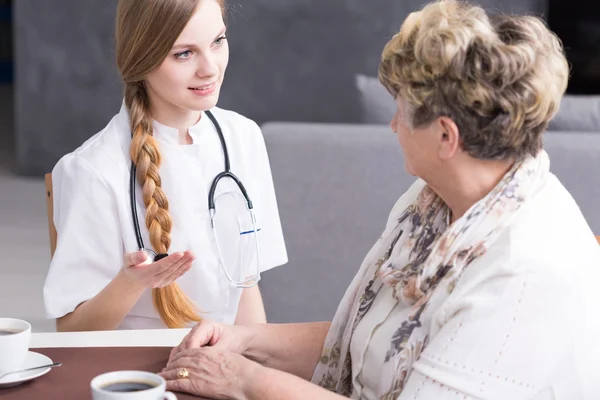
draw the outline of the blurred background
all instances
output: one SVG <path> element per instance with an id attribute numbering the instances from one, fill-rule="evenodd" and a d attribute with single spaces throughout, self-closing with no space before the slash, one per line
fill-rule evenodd
<path id="1" fill-rule="evenodd" d="M 121 102 L 121 85 L 115 68 L 113 31 L 117 0 L 0 0 L 0 253 L 0 315 L 16 315 L 34 321 L 34 330 L 53 330 L 55 323 L 43 319 L 41 291 L 50 256 L 43 175 L 51 170 L 60 157 L 73 150 L 103 127 L 119 109 Z M 375 78 L 382 47 L 398 29 L 409 12 L 417 10 L 426 2 L 419 0 L 230 0 L 228 17 L 231 58 L 220 100 L 220 107 L 234 110 L 255 120 L 261 125 L 277 122 L 360 125 L 385 124 L 391 112 L 389 98 L 384 100 Z M 542 16 L 563 41 L 573 70 L 568 94 L 591 97 L 600 92 L 600 11 L 592 2 L 576 0 L 481 0 L 476 2 L 489 10 Z M 357 267 L 379 231 L 380 224 L 367 231 L 364 243 L 346 258 Z M 385 206 L 373 213 L 383 221 L 400 190 L 395 190 L 383 200 Z M 279 198 L 285 198 L 284 189 L 277 186 L 278 172 L 273 168 Z M 591 119 L 597 122 L 600 115 L 599 103 L 587 103 L 599 113 Z M 594 217 L 594 229 L 600 232 L 600 217 Z M 328 316 L 337 302 L 332 300 L 333 305 L 325 310 Z M 591 210 L 593 199 L 583 200 Z M 340 288 L 333 297 L 339 297 L 344 292 Z M 282 214 L 289 213 L 284 202 Z M 278 158 L 270 149 L 271 158 Z"/>

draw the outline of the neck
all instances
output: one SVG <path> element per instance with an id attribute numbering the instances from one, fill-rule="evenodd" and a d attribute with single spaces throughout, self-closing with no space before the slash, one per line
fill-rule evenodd
<path id="1" fill-rule="evenodd" d="M 201 112 L 184 109 L 164 101 L 157 96 L 150 95 L 151 110 L 152 118 L 161 124 L 178 130 L 179 134 L 179 144 L 191 144 L 193 141 L 188 131 L 189 127 L 194 125 L 201 119 Z"/>
<path id="2" fill-rule="evenodd" d="M 429 185 L 442 199 L 450 209 L 452 214 L 451 221 L 452 223 L 461 217 L 476 203 L 486 196 L 500 181 L 512 166 L 515 160 L 505 161 L 495 161 L 473 160 L 467 164 L 452 168 L 447 168 L 445 174 L 432 181 Z"/>

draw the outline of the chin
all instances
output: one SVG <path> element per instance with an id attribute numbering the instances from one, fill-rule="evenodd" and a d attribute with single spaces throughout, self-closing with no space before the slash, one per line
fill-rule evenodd
<path id="1" fill-rule="evenodd" d="M 414 171 L 409 165 L 405 163 L 405 170 L 409 175 L 414 176 L 416 177 L 417 175 Z"/>
<path id="2" fill-rule="evenodd" d="M 219 98 L 220 93 L 219 88 L 212 93 L 205 96 L 199 96 L 195 94 L 191 93 L 187 94 L 185 97 L 181 98 L 181 102 L 182 108 L 187 109 L 193 111 L 203 111 L 208 110 L 214 107 L 217 103 Z"/>
<path id="3" fill-rule="evenodd" d="M 203 100 L 205 101 L 189 101 L 182 104 L 181 108 L 190 111 L 195 112 L 199 112 L 209 110 L 213 108 L 216 104 L 216 101 L 209 101 Z"/>
<path id="4" fill-rule="evenodd" d="M 191 102 L 190 106 L 192 106 L 190 108 L 195 110 L 198 111 L 203 111 L 211 109 L 216 106 L 216 105 L 218 101 L 218 94 L 215 94 L 208 96 L 205 98 L 199 99 L 195 99 Z"/>

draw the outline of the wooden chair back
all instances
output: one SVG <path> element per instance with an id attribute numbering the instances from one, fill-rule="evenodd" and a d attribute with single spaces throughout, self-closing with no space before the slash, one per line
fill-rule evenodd
<path id="1" fill-rule="evenodd" d="M 53 199 L 52 178 L 52 174 L 48 172 L 45 176 L 46 195 L 48 226 L 49 230 L 50 246 L 51 257 L 53 257 L 56 248 L 57 236 L 57 232 L 53 220 Z"/>

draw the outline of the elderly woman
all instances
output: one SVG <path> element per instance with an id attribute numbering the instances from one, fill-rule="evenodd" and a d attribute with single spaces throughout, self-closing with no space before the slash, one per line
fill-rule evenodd
<path id="1" fill-rule="evenodd" d="M 598 353 L 600 294 L 600 248 L 573 198 L 549 170 L 548 156 L 542 149 L 542 135 L 558 107 L 568 81 L 568 66 L 559 41 L 538 18 L 527 16 L 489 16 L 479 7 L 454 1 L 433 2 L 407 18 L 385 48 L 379 70 L 380 80 L 396 99 L 398 109 L 391 123 L 404 153 L 406 169 L 420 179 L 394 205 L 382 236 L 367 255 L 331 323 L 230 326 L 205 321 L 196 326 L 172 355 L 163 373 L 170 388 L 217 399 L 327 399 L 346 398 L 371 400 L 456 399 L 600 399 L 600 371 Z"/>

